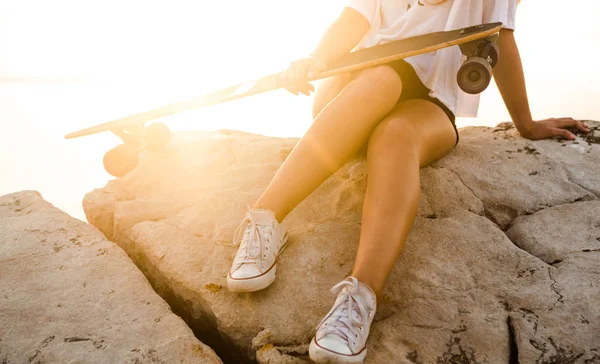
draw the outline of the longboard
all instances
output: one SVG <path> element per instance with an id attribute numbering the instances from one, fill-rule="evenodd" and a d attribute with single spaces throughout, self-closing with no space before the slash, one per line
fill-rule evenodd
<path id="1" fill-rule="evenodd" d="M 485 71 L 488 67 L 482 59 L 487 59 L 491 45 L 497 59 L 497 50 L 494 45 L 497 34 L 501 28 L 502 23 L 490 23 L 449 31 L 441 31 L 390 42 L 385 44 L 352 52 L 329 65 L 328 69 L 309 81 L 313 81 L 384 64 L 456 45 L 460 46 L 462 52 L 470 58 L 475 58 L 470 66 L 465 68 L 466 62 L 460 72 L 457 81 L 464 91 L 463 84 L 474 84 L 475 93 L 489 82 L 491 68 Z M 226 102 L 286 87 L 279 80 L 280 73 L 275 73 L 255 80 L 238 84 L 188 100 L 174 103 L 148 111 L 132 115 L 87 128 L 65 135 L 67 139 L 80 137 L 107 131 L 112 131 L 123 139 L 124 131 L 133 126 L 140 123 L 143 129 L 143 123 L 189 110 Z M 495 63 L 494 59 L 489 63 Z"/>

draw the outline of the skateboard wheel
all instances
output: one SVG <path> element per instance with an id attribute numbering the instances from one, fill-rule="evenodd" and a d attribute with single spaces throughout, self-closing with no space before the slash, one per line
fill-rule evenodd
<path id="1" fill-rule="evenodd" d="M 171 138 L 171 133 L 169 129 L 165 124 L 161 123 L 153 123 L 147 128 L 144 136 L 144 140 L 146 147 L 150 150 L 156 150 L 166 146 L 170 142 Z"/>
<path id="2" fill-rule="evenodd" d="M 122 144 L 108 151 L 104 156 L 103 162 L 105 170 L 111 175 L 117 177 L 121 177 L 123 176 L 132 170 L 137 166 L 139 158 L 137 149 L 135 147 L 128 144 Z"/>
<path id="3" fill-rule="evenodd" d="M 486 89 L 490 82 L 492 77 L 492 69 L 488 61 L 480 57 L 473 57 L 465 61 L 457 73 L 457 82 L 460 88 L 465 92 L 471 94 L 476 94 L 480 93 Z"/>

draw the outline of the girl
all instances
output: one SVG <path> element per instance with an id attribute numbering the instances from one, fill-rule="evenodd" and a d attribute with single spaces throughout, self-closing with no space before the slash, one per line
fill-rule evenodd
<path id="1" fill-rule="evenodd" d="M 397 259 L 416 215 L 420 191 L 419 170 L 450 152 L 460 140 L 455 124 L 455 116 L 476 116 L 479 96 L 469 95 L 459 89 L 456 79 L 462 56 L 457 46 L 323 81 L 315 95 L 313 109 L 314 123 L 285 161 L 263 194 L 247 214 L 234 239 L 240 246 L 228 275 L 228 288 L 232 291 L 252 292 L 265 288 L 274 281 L 277 257 L 288 241 L 285 229 L 280 223 L 287 214 L 367 143 L 368 182 L 364 203 L 359 246 L 352 274 L 332 289 L 338 296 L 333 306 L 320 323 L 309 349 L 311 359 L 317 362 L 358 363 L 365 359 L 367 337 L 385 282 Z M 574 126 L 587 133 L 587 126 L 570 118 L 533 121 L 530 113 L 520 58 L 513 34 L 517 0 L 349 0 L 338 19 L 330 26 L 309 58 L 293 62 L 282 76 L 291 92 L 309 94 L 313 89 L 306 79 L 324 70 L 327 63 L 357 48 L 370 47 L 390 41 L 431 32 L 456 29 L 489 22 L 503 22 L 498 42 L 500 58 L 492 73 L 515 126 L 523 137 L 534 140 L 557 136 L 574 139 L 574 135 L 564 128 Z"/>

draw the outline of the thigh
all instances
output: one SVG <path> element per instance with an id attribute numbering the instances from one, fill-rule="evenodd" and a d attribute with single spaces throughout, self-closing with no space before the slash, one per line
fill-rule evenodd
<path id="1" fill-rule="evenodd" d="M 390 112 L 378 126 L 373 134 L 385 135 L 389 138 L 395 138 L 399 142 L 408 143 L 414 147 L 419 157 L 420 166 L 424 167 L 444 156 L 452 150 L 456 143 L 456 133 L 448 116 L 441 107 L 429 101 L 420 99 L 413 99 L 398 103 L 394 109 Z"/>
<path id="2" fill-rule="evenodd" d="M 332 77 L 321 81 L 315 93 L 312 112 L 314 120 L 322 110 L 335 98 L 352 82 L 356 82 L 364 85 L 365 89 L 375 87 L 376 91 L 371 90 L 371 92 L 378 92 L 385 97 L 393 98 L 397 101 L 399 95 L 402 91 L 402 81 L 400 75 L 391 67 L 386 65 L 379 66 L 368 68 L 355 72 Z"/>
<path id="3" fill-rule="evenodd" d="M 319 82 L 314 97 L 312 111 L 313 120 L 321 111 L 321 110 L 343 90 L 352 79 L 352 75 L 348 74 L 344 74 L 325 79 Z"/>

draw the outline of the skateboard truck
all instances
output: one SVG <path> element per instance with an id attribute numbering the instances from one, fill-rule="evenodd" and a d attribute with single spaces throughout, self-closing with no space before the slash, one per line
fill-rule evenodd
<path id="1" fill-rule="evenodd" d="M 141 122 L 124 129 L 111 129 L 111 132 L 121 139 L 123 143 L 105 153 L 103 163 L 106 171 L 113 176 L 118 177 L 122 177 L 136 167 L 139 161 L 139 154 L 142 150 L 159 151 L 167 146 L 171 139 L 171 134 L 167 126 L 162 123 L 154 123 L 146 128 L 143 122 Z"/>
<path id="2" fill-rule="evenodd" d="M 471 94 L 478 94 L 485 90 L 491 81 L 492 75 L 492 70 L 498 62 L 499 56 L 499 49 L 495 42 L 498 37 L 498 32 L 488 37 L 475 41 L 462 44 L 459 45 L 461 51 L 467 58 L 462 65 L 457 73 L 457 82 L 460 88 L 465 92 Z"/>

